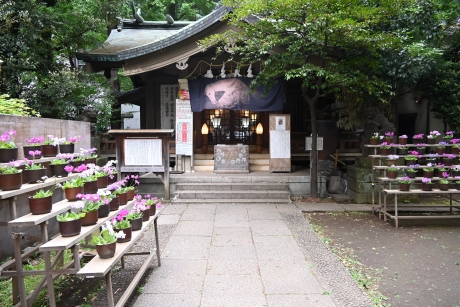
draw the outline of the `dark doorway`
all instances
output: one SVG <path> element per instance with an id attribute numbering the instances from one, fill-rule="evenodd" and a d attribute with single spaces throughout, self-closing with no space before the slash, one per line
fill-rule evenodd
<path id="1" fill-rule="evenodd" d="M 412 141 L 412 137 L 416 134 L 415 129 L 415 125 L 417 114 L 415 113 L 413 114 L 399 114 L 398 117 L 398 135 L 407 135 L 408 137 L 408 142 L 409 144 L 413 143 Z"/>

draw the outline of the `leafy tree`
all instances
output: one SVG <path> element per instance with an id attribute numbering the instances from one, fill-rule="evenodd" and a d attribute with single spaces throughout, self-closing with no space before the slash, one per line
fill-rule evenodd
<path id="1" fill-rule="evenodd" d="M 302 80 L 302 93 L 309 106 L 313 138 L 311 156 L 311 196 L 317 198 L 317 189 L 316 106 L 320 97 L 327 95 L 340 95 L 343 88 L 351 95 L 361 97 L 363 102 L 365 97 L 372 97 L 375 101 L 386 102 L 392 87 L 375 73 L 382 69 L 383 53 L 397 52 L 402 40 L 390 32 L 379 29 L 379 25 L 386 23 L 389 15 L 393 15 L 405 4 L 401 1 L 379 1 L 378 5 L 372 1 L 345 0 L 323 1 L 300 0 L 294 1 L 279 0 L 275 1 L 253 0 L 244 0 L 237 3 L 228 0 L 223 2 L 226 6 L 236 6 L 228 17 L 230 23 L 241 30 L 234 35 L 230 32 L 214 36 L 202 42 L 206 46 L 214 46 L 219 43 L 237 42 L 236 52 L 243 56 L 245 62 L 264 61 L 264 69 L 254 80 L 254 84 L 270 84 L 276 77 L 282 76 L 287 80 L 295 78 Z M 260 18 L 255 21 L 254 15 Z"/>
<path id="2" fill-rule="evenodd" d="M 11 98 L 6 94 L 2 94 L 4 95 L 0 95 L 0 114 L 15 115 L 26 116 L 33 115 L 37 114 L 36 111 L 27 106 L 24 99 L 19 99 Z"/>

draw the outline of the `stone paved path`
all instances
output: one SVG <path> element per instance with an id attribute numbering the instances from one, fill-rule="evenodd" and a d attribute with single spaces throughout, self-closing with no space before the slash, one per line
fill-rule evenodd
<path id="1" fill-rule="evenodd" d="M 174 307 L 179 306 L 224 307 L 265 306 L 273 307 L 284 306 L 294 307 L 325 306 L 372 306 L 371 301 L 357 285 L 346 270 L 327 249 L 308 224 L 295 204 L 170 204 L 163 211 L 159 219 L 159 225 L 176 225 L 162 252 L 162 266 L 154 269 L 133 306 L 137 307 L 154 306 Z"/>

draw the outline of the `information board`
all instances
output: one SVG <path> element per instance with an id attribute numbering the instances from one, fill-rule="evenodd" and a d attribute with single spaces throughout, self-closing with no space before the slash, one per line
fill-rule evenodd
<path id="1" fill-rule="evenodd" d="M 125 166 L 159 166 L 163 164 L 162 153 L 162 139 L 124 139 L 124 150 L 125 148 L 124 156 Z"/>
<path id="2" fill-rule="evenodd" d="M 270 158 L 290 158 L 291 151 L 290 138 L 290 130 L 271 130 L 270 133 Z"/>
<path id="3" fill-rule="evenodd" d="M 312 149 L 312 137 L 306 137 L 305 144 L 305 151 L 311 151 Z M 317 137 L 317 150 L 323 150 L 323 137 Z"/>
<path id="4" fill-rule="evenodd" d="M 193 114 L 191 110 L 190 100 L 183 100 L 177 99 L 176 102 L 176 154 L 181 155 L 192 156 L 193 148 L 193 139 L 192 135 L 193 127 Z"/>
<path id="5" fill-rule="evenodd" d="M 176 100 L 179 87 L 177 84 L 165 84 L 160 86 L 160 93 L 161 115 L 161 129 L 175 129 L 176 111 Z"/>

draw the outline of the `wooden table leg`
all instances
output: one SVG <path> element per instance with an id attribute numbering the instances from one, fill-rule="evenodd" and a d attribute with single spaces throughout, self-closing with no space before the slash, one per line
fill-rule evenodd
<path id="1" fill-rule="evenodd" d="M 115 306 L 114 303 L 113 293 L 111 277 L 111 270 L 106 274 L 105 279 L 107 290 L 108 305 L 109 307 L 113 307 Z"/>
<path id="2" fill-rule="evenodd" d="M 398 211 L 397 200 L 398 194 L 395 194 L 395 228 L 398 228 Z"/>
<path id="3" fill-rule="evenodd" d="M 161 266 L 160 253 L 159 241 L 158 228 L 157 223 L 157 219 L 155 219 L 154 222 L 155 236 L 156 246 L 156 250 L 157 260 L 158 266 Z"/>

